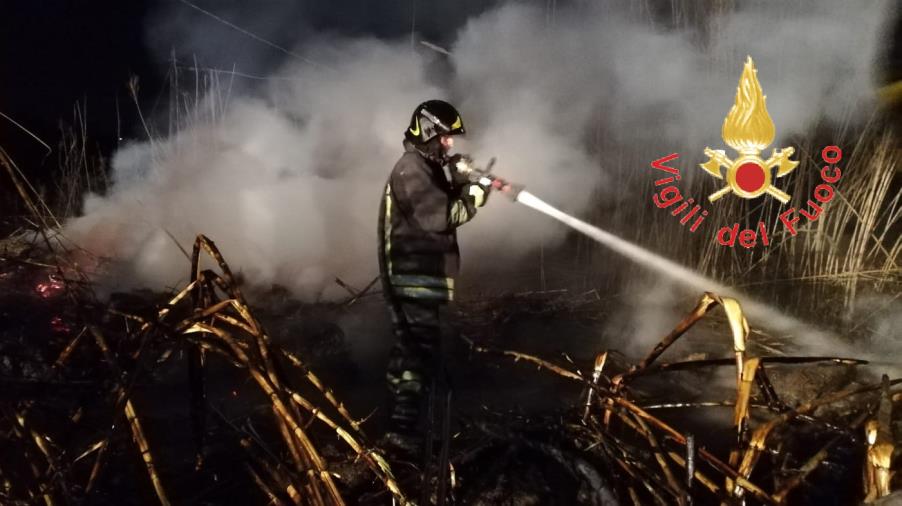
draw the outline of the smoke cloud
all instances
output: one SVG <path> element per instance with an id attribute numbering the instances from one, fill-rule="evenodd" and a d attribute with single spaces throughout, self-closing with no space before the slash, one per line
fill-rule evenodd
<path id="1" fill-rule="evenodd" d="M 382 184 L 401 151 L 402 132 L 414 107 L 423 99 L 444 98 L 459 104 L 470 134 L 460 150 L 475 153 L 478 162 L 497 156 L 496 170 L 568 212 L 583 213 L 600 197 L 631 205 L 643 205 L 618 193 L 617 182 L 629 169 L 614 162 L 626 152 L 651 160 L 673 149 L 720 145 L 720 125 L 731 104 L 745 55 L 753 55 L 779 136 L 803 132 L 822 118 L 844 123 L 866 114 L 874 90 L 872 75 L 890 3 L 805 0 L 790 2 L 740 1 L 735 10 L 709 19 L 705 30 L 664 26 L 647 14 L 631 12 L 623 2 L 577 3 L 557 10 L 552 23 L 545 10 L 525 4 L 507 4 L 469 18 L 449 45 L 452 57 L 411 49 L 410 41 L 308 36 L 295 52 L 324 65 L 314 66 L 291 60 L 273 73 L 278 76 L 237 97 L 225 84 L 207 92 L 189 124 L 170 137 L 129 143 L 113 157 L 114 186 L 108 196 L 87 195 L 82 216 L 67 223 L 67 235 L 90 250 L 117 260 L 110 282 L 162 288 L 186 279 L 188 265 L 172 238 L 186 246 L 201 232 L 215 240 L 232 266 L 260 285 L 283 284 L 307 300 L 344 294 L 332 281 L 335 276 L 360 287 L 376 276 L 376 218 Z M 460 230 L 466 262 L 490 252 L 495 262 L 514 260 L 539 244 L 550 244 L 564 236 L 561 226 L 518 208 L 495 195 L 473 223 Z"/>

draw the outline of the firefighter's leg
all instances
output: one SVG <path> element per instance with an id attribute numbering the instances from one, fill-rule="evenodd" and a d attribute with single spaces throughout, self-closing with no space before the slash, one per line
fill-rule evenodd
<path id="1" fill-rule="evenodd" d="M 395 323 L 396 342 L 391 352 L 387 373 L 387 379 L 391 398 L 390 417 L 387 438 L 412 454 L 421 451 L 423 437 L 422 416 L 435 370 L 440 343 L 441 333 L 439 318 L 439 304 L 434 301 L 427 301 L 412 299 L 400 299 L 393 304 Z"/>

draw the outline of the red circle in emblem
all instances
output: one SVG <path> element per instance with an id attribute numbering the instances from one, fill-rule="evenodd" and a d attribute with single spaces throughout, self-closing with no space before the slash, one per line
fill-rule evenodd
<path id="1" fill-rule="evenodd" d="M 765 175 L 763 167 L 754 162 L 745 162 L 737 169 L 736 176 L 736 184 L 744 191 L 751 193 L 755 192 L 761 189 L 765 180 Z"/>

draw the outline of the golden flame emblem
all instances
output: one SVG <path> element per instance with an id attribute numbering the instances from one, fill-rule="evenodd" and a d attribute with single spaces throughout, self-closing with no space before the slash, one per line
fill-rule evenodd
<path id="1" fill-rule="evenodd" d="M 771 171 L 776 166 L 776 177 L 782 177 L 794 170 L 799 162 L 789 159 L 795 149 L 791 147 L 774 151 L 771 157 L 764 161 L 758 154 L 772 143 L 775 136 L 775 127 L 766 107 L 766 99 L 757 77 L 757 71 L 750 55 L 744 66 L 737 90 L 735 102 L 726 117 L 722 129 L 722 137 L 725 143 L 739 153 L 740 157 L 733 161 L 727 157 L 724 150 L 716 150 L 706 147 L 704 152 L 710 159 L 699 166 L 715 177 L 722 179 L 721 167 L 727 167 L 727 185 L 709 196 L 711 203 L 732 192 L 743 198 L 751 199 L 767 193 L 784 203 L 789 201 L 790 196 L 773 185 Z"/>

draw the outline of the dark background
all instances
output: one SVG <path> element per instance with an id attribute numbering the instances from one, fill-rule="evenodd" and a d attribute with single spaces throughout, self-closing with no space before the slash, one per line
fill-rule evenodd
<path id="1" fill-rule="evenodd" d="M 52 152 L 0 116 L 0 144 L 17 163 L 32 183 L 39 188 L 52 187 L 58 164 L 58 147 L 61 127 L 77 126 L 76 103 L 83 113 L 92 151 L 108 158 L 120 140 L 145 136 L 127 87 L 130 76 L 138 76 L 140 106 L 146 118 L 165 111 L 168 99 L 167 74 L 174 59 L 179 65 L 232 70 L 259 76 L 273 71 L 288 58 L 285 53 L 259 42 L 177 0 L 6 0 L 0 20 L 0 111 L 24 126 L 53 148 Z M 496 1 L 474 0 L 407 0 L 384 2 L 365 0 L 334 0 L 327 2 L 311 0 L 191 0 L 193 4 L 291 51 L 313 35 L 409 37 L 413 22 L 419 38 L 439 43 L 448 42 L 469 16 L 492 7 Z M 0 175 L 0 213 L 22 213 L 21 204 L 12 189 L 6 174 Z"/>
<path id="2" fill-rule="evenodd" d="M 0 111 L 20 123 L 54 148 L 50 152 L 4 118 L 0 118 L 0 145 L 14 158 L 32 183 L 39 187 L 49 187 L 56 173 L 61 126 L 76 125 L 75 103 L 83 110 L 90 149 L 100 156 L 109 157 L 119 140 L 144 136 L 126 85 L 131 76 L 139 77 L 140 105 L 144 115 L 151 118 L 168 103 L 167 74 L 173 59 L 181 65 L 233 69 L 258 76 L 274 70 L 287 56 L 215 20 L 178 0 L 7 0 L 0 18 Z M 472 0 L 407 0 L 376 2 L 369 0 L 192 0 L 194 4 L 285 48 L 295 49 L 312 35 L 332 34 L 348 36 L 409 37 L 413 22 L 419 38 L 442 44 L 450 41 L 468 17 L 490 8 L 498 1 Z M 888 67 L 883 71 L 885 82 L 902 78 L 902 29 L 897 29 L 887 50 Z M 11 190 L 9 178 L 2 174 L 0 181 L 0 213 L 21 212 L 20 201 Z"/>
<path id="3" fill-rule="evenodd" d="M 85 107 L 88 132 L 108 153 L 115 145 L 117 127 L 116 100 L 123 101 L 125 82 L 130 74 L 141 75 L 153 89 L 158 86 L 158 74 L 143 44 L 143 24 L 151 2 L 118 2 L 107 0 L 84 2 L 60 0 L 16 1 L 4 2 L 0 25 L 0 111 L 9 116 L 42 139 L 55 150 L 50 152 L 4 118 L 0 118 L 0 144 L 35 184 L 45 184 L 56 165 L 60 122 L 74 123 L 73 108 L 77 101 Z M 0 179 L 3 190 L 9 189 L 9 178 L 4 174 Z M 15 208 L 15 202 L 6 201 L 0 210 Z M 10 190 L 1 194 L 5 200 L 15 198 Z"/>

